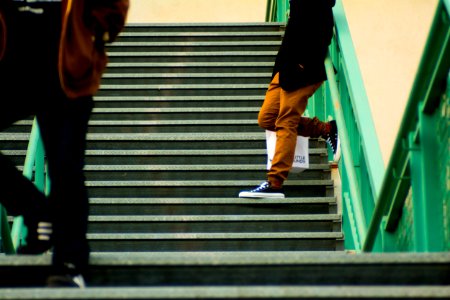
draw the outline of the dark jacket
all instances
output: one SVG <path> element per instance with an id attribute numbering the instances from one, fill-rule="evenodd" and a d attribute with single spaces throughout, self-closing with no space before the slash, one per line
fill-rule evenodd
<path id="1" fill-rule="evenodd" d="M 50 79 L 41 81 L 51 84 L 59 84 L 69 98 L 75 98 L 94 95 L 99 87 L 102 74 L 106 66 L 107 60 L 104 44 L 113 41 L 124 27 L 129 6 L 129 0 L 61 0 L 61 6 L 55 3 L 43 1 L 0 0 L 0 76 L 9 76 L 9 73 L 20 74 L 20 69 L 28 67 L 28 62 L 38 69 L 42 67 L 48 70 L 56 70 L 57 63 L 58 74 L 39 74 L 39 70 L 31 70 L 27 72 L 29 79 L 35 76 L 47 77 Z M 36 10 L 43 7 L 47 14 L 29 13 L 21 6 L 31 7 Z M 48 22 L 52 22 L 56 30 L 51 31 L 47 29 Z M 51 20 L 47 17 L 53 14 L 63 14 Z M 32 47 L 37 47 L 30 55 Z M 40 30 L 47 30 L 44 35 Z M 41 61 L 35 64 L 36 59 Z M 44 44 L 45 48 L 40 46 Z"/>
<path id="2" fill-rule="evenodd" d="M 99 87 L 102 74 L 106 66 L 107 58 L 104 46 L 104 42 L 112 42 L 117 36 L 124 26 L 129 6 L 129 0 L 63 0 L 63 13 L 58 66 L 61 86 L 68 97 L 73 98 L 95 94 Z"/>
<path id="3" fill-rule="evenodd" d="M 335 0 L 290 0 L 290 15 L 283 40 L 276 59 L 272 77 L 279 72 L 280 74 L 280 85 L 285 91 L 290 91 L 326 80 L 326 74 L 324 64 L 324 60 L 333 35 L 333 31 L 334 21 L 332 12 L 332 8 L 335 4 Z"/>

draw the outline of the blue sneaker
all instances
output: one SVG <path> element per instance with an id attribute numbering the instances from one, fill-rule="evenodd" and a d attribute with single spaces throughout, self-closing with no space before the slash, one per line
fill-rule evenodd
<path id="1" fill-rule="evenodd" d="M 330 147 L 332 151 L 333 155 L 333 161 L 337 163 L 340 159 L 341 154 L 340 149 L 340 141 L 339 139 L 337 126 L 335 120 L 333 120 L 329 122 L 329 123 L 331 127 L 330 132 L 325 138 L 327 143 Z"/>
<path id="2" fill-rule="evenodd" d="M 239 193 L 239 197 L 242 198 L 285 198 L 284 192 L 282 188 L 278 189 L 275 189 L 271 187 L 269 182 L 267 180 L 257 187 L 251 190 L 247 191 L 242 191 Z"/>

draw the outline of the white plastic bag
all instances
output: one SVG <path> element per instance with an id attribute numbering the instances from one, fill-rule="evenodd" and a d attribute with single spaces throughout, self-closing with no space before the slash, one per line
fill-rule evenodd
<path id="1" fill-rule="evenodd" d="M 290 172 L 295 173 L 299 173 L 309 168 L 309 137 L 297 136 L 297 140 L 295 152 L 294 161 L 292 166 Z M 267 158 L 267 170 L 269 170 L 271 166 L 275 151 L 276 141 L 276 132 L 266 130 L 266 136 Z"/>

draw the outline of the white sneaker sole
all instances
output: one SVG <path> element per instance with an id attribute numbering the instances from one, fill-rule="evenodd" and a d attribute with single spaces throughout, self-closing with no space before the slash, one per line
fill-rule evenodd
<path id="1" fill-rule="evenodd" d="M 341 157 L 340 140 L 338 137 L 337 144 L 337 148 L 336 152 L 333 157 L 333 161 L 336 163 L 338 163 Z"/>
<path id="2" fill-rule="evenodd" d="M 245 191 L 239 193 L 239 198 L 268 198 L 272 199 L 279 198 L 277 199 L 284 198 L 285 198 L 285 195 L 281 193 L 264 193 L 246 192 Z"/>

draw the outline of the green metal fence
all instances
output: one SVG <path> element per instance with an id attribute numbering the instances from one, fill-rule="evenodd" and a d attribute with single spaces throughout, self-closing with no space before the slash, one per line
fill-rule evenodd
<path id="1" fill-rule="evenodd" d="M 439 1 L 431 29 L 408 102 L 385 176 L 363 251 L 375 250 L 392 251 L 398 250 L 409 251 L 439 251 L 450 250 L 449 223 L 450 218 L 449 211 L 450 164 L 449 159 L 449 134 L 450 112 L 449 108 L 450 32 L 450 0 Z"/>
<path id="2" fill-rule="evenodd" d="M 337 121 L 341 138 L 342 156 L 339 167 L 342 182 L 343 216 L 346 249 L 354 249 L 358 251 L 441 251 L 450 249 L 450 214 L 449 115 L 449 31 L 449 14 L 450 0 L 440 0 L 422 60 L 388 167 L 385 171 L 368 101 L 350 34 L 342 2 L 338 0 L 334 8 L 335 24 L 335 35 L 330 48 L 330 55 L 325 61 L 328 78 L 327 84 L 317 92 L 308 107 L 309 114 L 324 119 L 334 117 Z M 288 11 L 288 0 L 274 0 L 267 3 L 267 21 L 285 22 Z M 333 66 L 338 70 L 335 77 Z"/>
<path id="3" fill-rule="evenodd" d="M 36 118 L 33 123 L 27 150 L 26 158 L 24 164 L 23 175 L 33 182 L 42 192 L 48 193 L 50 188 L 49 180 L 46 178 L 44 153 L 44 149 Z M 21 216 L 15 217 L 11 229 L 5 209 L 0 204 L 0 221 L 2 252 L 9 254 L 13 254 L 19 246 L 25 243 L 25 239 L 27 234 L 27 230 L 23 223 L 23 219 Z"/>

